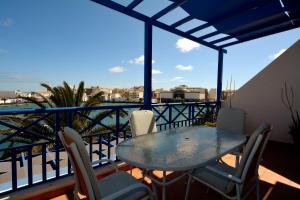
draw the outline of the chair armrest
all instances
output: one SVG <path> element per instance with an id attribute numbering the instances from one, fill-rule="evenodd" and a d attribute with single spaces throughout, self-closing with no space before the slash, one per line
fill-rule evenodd
<path id="1" fill-rule="evenodd" d="M 103 198 L 103 200 L 113 200 L 121 196 L 126 194 L 127 193 L 135 191 L 133 190 L 142 189 L 146 189 L 148 191 L 149 195 L 152 195 L 152 191 L 145 185 L 141 183 L 136 183 L 134 184 L 122 189 L 115 193 Z"/>
<path id="2" fill-rule="evenodd" d="M 91 165 L 92 163 L 92 165 L 100 163 L 106 162 L 110 163 L 110 167 L 111 165 L 115 170 L 117 173 L 119 170 L 117 164 L 115 163 L 116 162 L 110 159 L 99 159 L 101 160 L 92 161 Z"/>
<path id="3" fill-rule="evenodd" d="M 233 174 L 226 173 L 222 171 L 216 169 L 210 166 L 206 166 L 205 168 L 210 171 L 211 171 L 232 181 L 236 183 L 241 184 L 242 182 L 243 181 L 239 178 L 232 175 Z"/>

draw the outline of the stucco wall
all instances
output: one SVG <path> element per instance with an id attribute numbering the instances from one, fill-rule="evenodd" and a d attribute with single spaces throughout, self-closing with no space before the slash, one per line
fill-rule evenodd
<path id="1" fill-rule="evenodd" d="M 249 134 L 262 122 L 267 122 L 273 125 L 273 131 L 271 136 L 271 140 L 279 141 L 288 143 L 292 142 L 292 138 L 288 133 L 288 126 L 290 122 L 290 115 L 288 111 L 284 106 L 281 100 L 281 90 L 284 86 L 285 81 L 294 88 L 295 96 L 295 106 L 300 112 L 300 40 L 299 40 L 254 77 L 241 87 L 232 98 L 232 106 L 240 108 L 246 112 L 246 133 Z M 222 103 L 225 107 L 229 104 L 228 100 Z"/>

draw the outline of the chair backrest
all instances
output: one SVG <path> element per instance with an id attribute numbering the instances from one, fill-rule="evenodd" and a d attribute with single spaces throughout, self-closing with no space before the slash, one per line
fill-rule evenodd
<path id="1" fill-rule="evenodd" d="M 129 119 L 132 135 L 134 137 L 140 135 L 157 132 L 157 130 L 155 118 L 153 112 L 149 110 L 137 110 L 139 111 L 134 111 L 130 114 Z"/>
<path id="2" fill-rule="evenodd" d="M 101 199 L 101 195 L 98 189 L 97 184 L 97 180 L 95 175 L 87 152 L 84 144 L 80 135 L 74 130 L 68 127 L 65 127 L 64 130 L 59 132 L 59 136 L 67 152 L 73 168 L 76 183 L 76 187 L 80 193 L 87 196 L 91 200 L 97 199 Z"/>
<path id="3" fill-rule="evenodd" d="M 217 125 L 217 129 L 219 129 L 227 131 L 234 133 L 240 134 L 244 134 L 245 114 L 245 112 L 237 108 L 221 108 L 218 113 L 216 127 Z"/>
<path id="4" fill-rule="evenodd" d="M 271 126 L 267 124 L 264 124 L 264 127 L 261 134 L 260 135 L 262 136 L 262 140 L 259 146 L 258 147 L 256 152 L 252 153 L 253 155 L 251 158 L 250 155 L 245 164 L 245 166 L 242 175 L 242 181 L 243 179 L 245 183 L 249 183 L 257 179 L 258 177 L 258 170 L 260 162 L 262 159 L 263 153 L 267 144 L 268 141 L 271 134 Z"/>
<path id="5" fill-rule="evenodd" d="M 241 178 L 243 184 L 249 181 L 252 179 L 257 177 L 258 173 L 259 162 L 260 162 L 263 152 L 269 138 L 270 134 L 270 125 L 265 123 L 264 123 L 258 127 L 251 135 L 247 142 L 242 154 L 242 158 L 236 171 L 236 172 L 235 176 Z M 234 188 L 234 184 L 231 182 L 227 187 L 227 191 L 229 192 Z"/>

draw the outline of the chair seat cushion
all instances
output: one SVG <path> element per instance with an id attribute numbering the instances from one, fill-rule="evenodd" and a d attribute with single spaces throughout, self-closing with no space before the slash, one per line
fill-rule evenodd
<path id="1" fill-rule="evenodd" d="M 125 188 L 138 182 L 136 179 L 129 174 L 125 172 L 117 172 L 115 173 L 110 175 L 98 181 L 98 187 L 102 197 L 105 198 L 105 197 L 115 193 Z M 148 194 L 146 189 L 140 188 L 142 189 L 137 189 L 136 191 L 132 191 L 128 192 L 128 194 L 123 195 L 116 199 L 117 200 L 134 200 L 139 199 L 147 195 Z"/>
<path id="2" fill-rule="evenodd" d="M 228 186 L 232 185 L 230 180 L 204 167 L 203 168 L 199 168 L 194 171 L 193 174 L 194 177 L 203 183 L 205 183 L 223 192 L 223 193 L 227 193 L 231 191 L 228 191 Z M 226 173 L 234 175 L 236 171 L 236 169 L 230 166 L 225 163 L 222 163 L 215 161 L 209 164 L 210 167 L 212 167 L 217 170 Z M 230 187 L 230 190 L 232 190 L 232 187 Z"/>

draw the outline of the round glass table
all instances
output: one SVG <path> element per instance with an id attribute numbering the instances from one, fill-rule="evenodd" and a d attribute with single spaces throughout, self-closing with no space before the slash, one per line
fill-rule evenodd
<path id="1" fill-rule="evenodd" d="M 128 164 L 142 169 L 153 170 L 160 170 L 164 172 L 163 189 L 163 199 L 165 199 L 165 185 L 169 185 L 165 181 L 165 171 L 186 171 L 203 166 L 210 161 L 215 160 L 232 151 L 243 144 L 246 140 L 245 136 L 241 134 L 236 134 L 216 129 L 212 127 L 195 126 L 193 127 L 185 127 L 167 130 L 161 132 L 143 135 L 139 136 L 123 141 L 116 146 L 116 154 L 118 158 Z"/>

